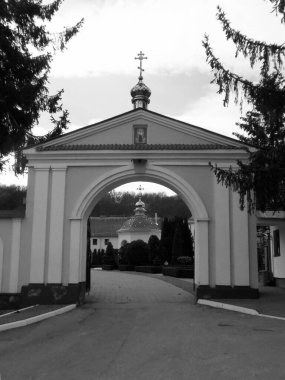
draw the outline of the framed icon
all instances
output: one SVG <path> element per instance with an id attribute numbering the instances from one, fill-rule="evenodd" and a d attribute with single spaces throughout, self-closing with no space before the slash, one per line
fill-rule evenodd
<path id="1" fill-rule="evenodd" d="M 138 126 L 134 126 L 134 144 L 146 144 L 147 142 L 147 126 L 142 125 Z"/>

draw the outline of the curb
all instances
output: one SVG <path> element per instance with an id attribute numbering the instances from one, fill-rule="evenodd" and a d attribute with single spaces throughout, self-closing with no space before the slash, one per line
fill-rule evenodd
<path id="1" fill-rule="evenodd" d="M 264 314 L 259 313 L 257 310 L 249 308 L 242 307 L 225 303 L 207 300 L 203 299 L 200 299 L 196 302 L 199 304 L 216 308 L 219 308 L 227 310 L 241 313 L 260 317 L 264 317 L 273 319 L 284 320 L 285 322 L 285 317 L 281 317 Z"/>
<path id="2" fill-rule="evenodd" d="M 25 326 L 53 317 L 67 312 L 73 310 L 77 306 L 76 304 L 72 304 L 50 312 L 42 314 L 22 320 L 17 321 L 8 323 L 6 324 L 0 325 L 0 332 L 16 328 Z"/>

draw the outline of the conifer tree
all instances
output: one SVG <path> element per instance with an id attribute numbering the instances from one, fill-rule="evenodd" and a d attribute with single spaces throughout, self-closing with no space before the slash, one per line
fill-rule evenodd
<path id="1" fill-rule="evenodd" d="M 83 19 L 74 26 L 66 28 L 58 34 L 51 33 L 47 30 L 46 25 L 58 10 L 63 0 L 55 0 L 43 5 L 43 0 L 1 0 L 0 11 L 0 172 L 6 160 L 6 156 L 14 152 L 16 157 L 15 172 L 19 173 L 23 171 L 25 162 L 20 152 L 26 145 L 44 141 L 49 138 L 58 136 L 67 128 L 68 120 L 68 111 L 63 109 L 61 102 L 63 90 L 51 95 L 47 87 L 51 61 L 55 52 L 64 50 L 67 43 L 78 31 L 82 24 Z M 43 137 L 37 137 L 33 135 L 33 127 L 38 123 L 41 112 L 46 112 L 50 115 L 52 130 Z"/>
<path id="2" fill-rule="evenodd" d="M 248 212 L 253 212 L 256 208 L 262 211 L 269 209 L 274 211 L 279 210 L 285 210 L 285 129 L 284 125 L 285 117 L 285 81 L 283 67 L 285 52 L 285 46 L 251 39 L 232 27 L 224 12 L 218 6 L 217 18 L 221 23 L 227 39 L 235 43 L 236 55 L 240 54 L 249 59 L 252 69 L 256 64 L 260 64 L 260 79 L 258 83 L 254 83 L 226 69 L 214 54 L 209 41 L 209 37 L 205 36 L 203 42 L 208 62 L 214 75 L 213 81 L 218 87 L 218 93 L 224 94 L 224 106 L 228 105 L 231 93 L 235 95 L 235 102 L 241 105 L 244 99 L 253 107 L 237 124 L 246 134 L 235 134 L 240 140 L 248 145 L 247 151 L 249 157 L 247 162 L 237 162 L 237 166 L 226 169 L 219 168 L 216 164 L 210 163 L 212 169 L 217 177 L 217 181 L 227 186 L 231 186 L 233 190 L 239 193 L 241 210 L 247 204 Z M 284 22 L 285 0 L 270 0 L 276 12 L 282 14 L 282 22 Z"/>

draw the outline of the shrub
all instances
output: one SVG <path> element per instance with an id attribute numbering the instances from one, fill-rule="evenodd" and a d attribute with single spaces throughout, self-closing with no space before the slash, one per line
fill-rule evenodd
<path id="1" fill-rule="evenodd" d="M 149 248 L 147 243 L 146 243 L 142 240 L 137 240 L 130 243 L 126 246 L 125 258 L 128 265 L 137 265 L 135 266 L 143 265 L 147 265 L 149 262 Z"/>
<path id="2" fill-rule="evenodd" d="M 182 265 L 189 265 L 193 264 L 193 258 L 189 256 L 181 256 L 177 257 L 177 262 Z"/>
<path id="3" fill-rule="evenodd" d="M 152 264 L 155 258 L 159 257 L 160 255 L 160 242 L 159 238 L 155 235 L 151 235 L 149 238 L 148 242 L 149 252 L 149 262 Z"/>
<path id="4" fill-rule="evenodd" d="M 118 252 L 118 255 L 119 265 L 125 265 L 127 264 L 126 255 L 126 250 L 129 243 L 125 240 L 124 239 L 121 243 L 121 246 Z"/>
<path id="5" fill-rule="evenodd" d="M 110 265 L 114 265 L 115 263 L 114 253 L 114 249 L 112 243 L 110 242 L 108 242 L 107 246 L 106 251 L 103 257 L 103 264 Z"/>

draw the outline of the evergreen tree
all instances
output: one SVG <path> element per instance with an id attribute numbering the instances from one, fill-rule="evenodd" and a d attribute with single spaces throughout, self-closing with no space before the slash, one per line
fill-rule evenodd
<path id="1" fill-rule="evenodd" d="M 114 265 L 115 263 L 114 250 L 113 246 L 111 242 L 108 242 L 106 249 L 106 251 L 104 255 L 103 260 L 104 264 L 109 265 Z"/>
<path id="2" fill-rule="evenodd" d="M 184 256 L 194 257 L 194 240 L 190 229 L 189 228 L 188 221 L 187 219 L 183 219 L 182 224 L 182 231 L 183 235 L 182 236 L 184 248 Z"/>
<path id="3" fill-rule="evenodd" d="M 151 235 L 149 238 L 148 242 L 149 250 L 149 263 L 152 264 L 153 264 L 154 259 L 158 260 L 160 255 L 160 242 L 159 238 L 155 235 Z"/>
<path id="4" fill-rule="evenodd" d="M 173 238 L 175 230 L 175 219 L 172 219 L 164 218 L 162 225 L 161 235 L 160 250 L 160 255 L 162 258 L 163 262 L 166 262 L 171 263 Z"/>
<path id="5" fill-rule="evenodd" d="M 47 87 L 51 61 L 56 50 L 64 50 L 66 44 L 78 31 L 82 23 L 83 19 L 73 27 L 65 28 L 63 32 L 56 34 L 48 32 L 45 24 L 50 21 L 59 8 L 63 0 L 56 0 L 44 5 L 42 0 L 2 0 L 0 8 L 0 171 L 3 170 L 6 155 L 16 152 L 16 161 L 15 170 L 18 174 L 24 170 L 25 161 L 21 154 L 23 147 L 30 144 L 41 142 L 59 135 L 67 128 L 68 120 L 68 111 L 63 109 L 61 102 L 63 89 L 55 94 L 50 95 Z M 41 112 L 47 112 L 50 116 L 53 129 L 46 135 L 42 137 L 37 137 L 32 134 L 32 129 L 38 122 Z"/>
<path id="6" fill-rule="evenodd" d="M 285 210 L 285 129 L 284 125 L 285 117 L 285 80 L 283 71 L 283 66 L 285 51 L 285 45 L 270 44 L 249 38 L 240 32 L 231 27 L 230 23 L 222 9 L 218 6 L 217 18 L 221 23 L 227 39 L 232 41 L 236 48 L 236 56 L 241 53 L 245 58 L 249 58 L 252 69 L 258 63 L 260 67 L 260 79 L 258 83 L 254 83 L 226 69 L 214 54 L 209 42 L 209 37 L 205 36 L 203 43 L 206 52 L 207 60 L 214 74 L 213 82 L 217 84 L 219 93 L 224 95 L 224 106 L 228 105 L 231 93 L 235 94 L 235 102 L 241 105 L 244 98 L 253 108 L 243 117 L 238 125 L 246 134 L 234 134 L 243 142 L 249 144 L 247 149 L 248 155 L 248 162 L 237 161 L 237 168 L 222 169 L 215 164 L 209 163 L 217 178 L 217 181 L 227 186 L 231 186 L 233 190 L 239 193 L 241 210 L 247 204 L 248 212 L 252 212 L 257 208 L 262 211 L 268 209 L 275 210 Z M 270 0 L 274 5 L 274 9 L 283 15 L 282 21 L 284 22 L 285 8 L 285 0 Z"/>
<path id="7" fill-rule="evenodd" d="M 172 245 L 172 249 L 171 264 L 173 265 L 177 263 L 177 258 L 183 256 L 185 256 L 185 241 L 183 238 L 183 223 L 181 219 L 177 219 L 176 222 L 175 232 L 174 233 Z"/>
<path id="8" fill-rule="evenodd" d="M 24 207 L 24 203 L 26 196 L 26 188 L 13 185 L 10 186 L 0 185 L 0 210 L 11 210 L 19 208 Z"/>
<path id="9" fill-rule="evenodd" d="M 160 216 L 171 218 L 176 216 L 189 218 L 191 215 L 190 211 L 183 201 L 177 196 L 168 196 L 162 193 L 147 193 L 143 195 L 143 200 L 146 205 L 147 213 L 153 216 L 156 212 Z M 103 215 L 108 216 L 129 216 L 133 214 L 136 202 L 138 201 L 138 196 L 134 193 L 120 193 L 116 194 L 114 191 L 107 194 L 99 201 L 91 212 L 91 216 L 99 216 Z"/>

